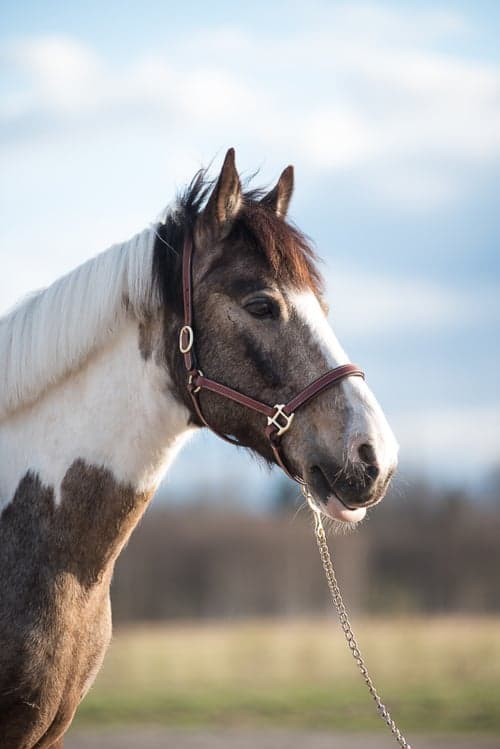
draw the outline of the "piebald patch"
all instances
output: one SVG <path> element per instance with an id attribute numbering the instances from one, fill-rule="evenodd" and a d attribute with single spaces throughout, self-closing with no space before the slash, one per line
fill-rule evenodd
<path id="1" fill-rule="evenodd" d="M 48 749 L 65 731 L 82 696 L 89 687 L 99 668 L 111 636 L 109 588 L 114 562 L 153 494 L 138 492 L 132 487 L 118 482 L 110 471 L 76 459 L 67 469 L 61 485 L 62 502 L 56 506 L 52 487 L 45 487 L 32 471 L 22 477 L 12 502 L 3 512 L 0 527 L 0 589 L 2 593 L 2 608 L 0 618 L 0 743 L 2 747 L 41 747 Z"/>
<path id="2" fill-rule="evenodd" d="M 109 469 L 119 481 L 132 485 L 139 491 L 154 489 L 167 468 L 192 431 L 188 426 L 189 411 L 173 396 L 167 372 L 155 364 L 153 356 L 145 361 L 139 350 L 137 323 L 129 322 L 108 346 L 97 353 L 78 371 L 52 388 L 36 403 L 18 411 L 2 423 L 0 430 L 0 454 L 9 455 L 0 475 L 0 509 L 10 502 L 23 475 L 29 470 L 38 476 L 42 484 L 54 488 L 56 504 L 60 501 L 60 486 L 68 467 L 77 459 Z"/>

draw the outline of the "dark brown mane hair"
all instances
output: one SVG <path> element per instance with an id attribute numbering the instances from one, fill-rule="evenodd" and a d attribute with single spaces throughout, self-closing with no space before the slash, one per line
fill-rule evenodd
<path id="1" fill-rule="evenodd" d="M 316 265 L 318 259 L 308 238 L 290 222 L 277 216 L 273 210 L 261 202 L 267 191 L 261 188 L 243 190 L 243 203 L 231 230 L 231 235 L 238 235 L 247 240 L 254 250 L 264 255 L 276 278 L 284 279 L 288 284 L 296 288 L 310 288 L 320 297 L 322 293 L 322 280 Z M 183 246 L 186 233 L 193 231 L 197 219 L 216 181 L 207 178 L 207 170 L 201 169 L 183 192 L 179 194 L 174 205 L 168 212 L 163 222 L 158 227 L 154 250 L 153 269 L 153 279 L 159 288 L 163 304 L 182 313 L 182 304 L 180 280 Z"/>

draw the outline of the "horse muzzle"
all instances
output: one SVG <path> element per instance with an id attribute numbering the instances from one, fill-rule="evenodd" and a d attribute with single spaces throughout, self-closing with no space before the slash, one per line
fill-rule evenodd
<path id="1" fill-rule="evenodd" d="M 367 509 L 377 504 L 383 499 L 394 471 L 394 467 L 382 472 L 376 461 L 374 451 L 367 445 L 362 445 L 359 450 L 358 459 L 355 463 L 350 461 L 341 466 L 330 458 L 316 456 L 314 463 L 308 466 L 304 472 L 307 485 L 316 501 L 326 515 L 344 522 L 358 522 L 364 518 Z"/>

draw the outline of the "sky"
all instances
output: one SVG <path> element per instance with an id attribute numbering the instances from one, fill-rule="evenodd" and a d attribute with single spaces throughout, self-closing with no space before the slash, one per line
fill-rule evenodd
<path id="1" fill-rule="evenodd" d="M 235 146 L 239 170 L 247 176 L 259 169 L 258 182 L 270 185 L 289 162 L 296 167 L 296 190 L 289 215 L 313 240 L 324 261 L 332 326 L 353 360 L 361 364 L 399 439 L 403 473 L 421 474 L 436 482 L 476 484 L 500 461 L 499 436 L 500 412 L 500 257 L 498 252 L 500 159 L 500 3 L 490 2 L 280 2 L 102 3 L 24 2 L 3 0 L 0 37 L 1 227 L 0 315 L 27 292 L 45 285 L 91 256 L 149 224 L 201 166 L 218 167 L 228 146 Z M 204 435 L 184 451 L 166 482 L 174 494 L 195 488 L 242 487 L 241 492 L 264 494 L 273 483 L 249 456 Z"/>

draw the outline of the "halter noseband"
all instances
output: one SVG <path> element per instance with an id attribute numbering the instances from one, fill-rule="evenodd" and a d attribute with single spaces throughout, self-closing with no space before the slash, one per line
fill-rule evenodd
<path id="1" fill-rule="evenodd" d="M 202 423 L 221 438 L 232 444 L 241 445 L 239 441 L 214 429 L 204 417 L 199 399 L 199 391 L 208 390 L 267 417 L 267 424 L 263 430 L 264 434 L 268 440 L 276 461 L 288 476 L 301 484 L 305 484 L 302 478 L 291 473 L 285 463 L 280 451 L 281 436 L 290 428 L 297 409 L 312 400 L 327 388 L 349 376 L 359 376 L 364 378 L 364 372 L 352 363 L 342 365 L 330 370 L 309 384 L 287 403 L 270 406 L 227 386 L 206 377 L 195 365 L 194 350 L 194 337 L 192 307 L 192 268 L 193 244 L 192 235 L 188 233 L 184 241 L 182 270 L 183 282 L 184 323 L 179 332 L 179 349 L 183 357 L 187 375 L 187 389 L 190 396 L 196 413 Z"/>

